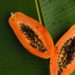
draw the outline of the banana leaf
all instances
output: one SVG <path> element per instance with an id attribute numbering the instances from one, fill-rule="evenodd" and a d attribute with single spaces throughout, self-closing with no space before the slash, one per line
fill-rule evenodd
<path id="1" fill-rule="evenodd" d="M 37 10 L 38 12 L 39 22 L 43 24 L 44 25 L 51 35 L 54 41 L 55 44 L 63 34 L 74 24 L 75 24 L 75 0 L 35 0 L 36 2 Z M 74 72 L 70 75 L 75 75 L 75 72 Z"/>

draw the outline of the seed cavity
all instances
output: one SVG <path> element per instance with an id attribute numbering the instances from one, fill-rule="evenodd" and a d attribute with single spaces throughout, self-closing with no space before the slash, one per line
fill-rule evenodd
<path id="1" fill-rule="evenodd" d="M 42 52 L 46 52 L 47 50 L 47 49 L 44 44 L 39 37 L 33 30 L 34 29 L 30 28 L 31 27 L 22 23 L 20 24 L 21 26 L 20 27 L 22 32 L 23 32 L 26 37 L 30 42 L 30 45 L 34 48 L 40 50 Z"/>
<path id="2" fill-rule="evenodd" d="M 65 68 L 72 62 L 75 56 L 75 37 L 71 38 L 65 42 L 61 49 L 60 50 L 58 57 L 58 67 L 59 65 L 58 75 L 61 75 L 61 73 L 63 70 Z"/>

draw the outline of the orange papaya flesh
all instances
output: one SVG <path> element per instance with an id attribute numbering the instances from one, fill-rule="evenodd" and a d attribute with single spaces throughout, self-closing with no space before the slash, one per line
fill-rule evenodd
<path id="1" fill-rule="evenodd" d="M 51 54 L 54 49 L 54 45 L 51 37 L 46 29 L 38 22 L 32 18 L 20 12 L 17 12 L 13 14 L 12 12 L 10 19 L 9 17 L 9 23 L 11 27 L 16 35 L 18 39 L 25 48 L 31 53 L 42 58 L 48 59 L 49 57 L 50 59 Z"/>
<path id="2" fill-rule="evenodd" d="M 63 36 L 59 39 L 55 46 L 55 50 L 51 57 L 51 61 L 50 59 L 51 63 L 50 65 L 51 75 L 69 75 L 74 71 L 75 67 L 75 25 L 73 25 Z"/>

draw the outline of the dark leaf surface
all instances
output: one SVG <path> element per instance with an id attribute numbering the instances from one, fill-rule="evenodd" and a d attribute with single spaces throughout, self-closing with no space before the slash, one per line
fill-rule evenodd
<path id="1" fill-rule="evenodd" d="M 18 40 L 15 35 L 8 23 L 8 18 L 9 20 L 10 14 L 11 12 L 15 12 L 19 11 L 24 13 L 32 17 L 37 20 L 38 20 L 37 13 L 36 9 L 35 2 L 34 0 L 0 0 L 0 75 L 49 75 L 49 69 L 48 60 L 45 60 L 37 57 L 31 54 L 24 48 L 23 47 Z"/>

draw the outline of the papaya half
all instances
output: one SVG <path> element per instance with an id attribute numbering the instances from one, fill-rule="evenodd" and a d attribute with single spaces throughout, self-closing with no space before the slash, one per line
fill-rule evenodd
<path id="1" fill-rule="evenodd" d="M 24 47 L 25 48 L 31 53 L 42 58 L 48 59 L 49 57 L 50 59 L 51 54 L 54 49 L 54 45 L 51 37 L 48 32 L 39 22 L 28 16 L 20 12 L 17 12 L 13 14 L 12 12 L 11 15 L 9 19 L 9 23 L 11 27 L 16 35 L 18 39 Z"/>
<path id="2" fill-rule="evenodd" d="M 55 50 L 51 57 L 51 61 L 50 59 L 51 63 L 50 65 L 51 75 L 70 75 L 73 71 L 75 68 L 75 25 L 73 25 L 63 36 L 59 39 L 55 46 Z"/>

